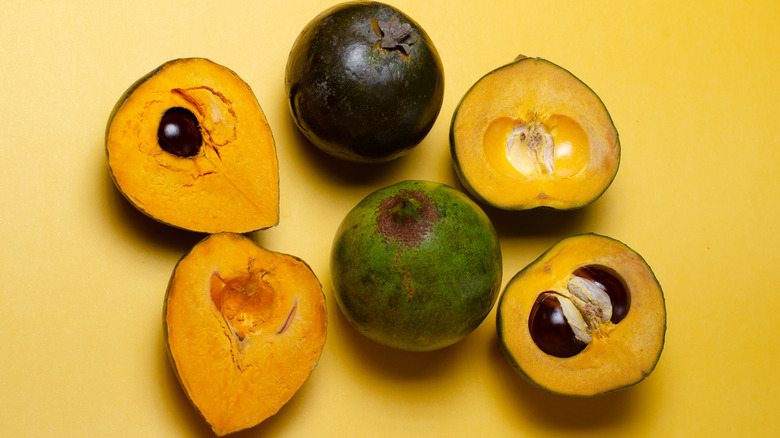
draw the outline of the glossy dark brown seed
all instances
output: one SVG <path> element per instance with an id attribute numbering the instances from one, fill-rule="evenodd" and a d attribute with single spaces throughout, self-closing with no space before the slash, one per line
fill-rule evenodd
<path id="1" fill-rule="evenodd" d="M 202 137 L 197 119 L 192 112 L 184 108 L 178 107 L 174 107 L 167 110 L 163 115 L 159 125 L 157 134 L 160 147 L 167 152 L 182 157 L 190 157 L 196 155 L 199 151 L 202 144 Z"/>
<path id="2" fill-rule="evenodd" d="M 552 292 L 544 292 L 538 296 L 531 311 L 529 319 L 529 328 L 531 337 L 535 343 L 541 350 L 550 355 L 563 358 L 574 356 L 582 351 L 588 345 L 576 338 L 564 315 L 562 308 L 556 293 Z"/>
<path id="3" fill-rule="evenodd" d="M 612 310 L 611 323 L 616 324 L 623 320 L 628 313 L 631 303 L 631 298 L 627 288 L 624 283 L 615 272 L 605 267 L 594 265 L 589 265 L 577 269 L 573 275 L 590 280 L 594 282 L 609 295 L 612 305 Z"/>

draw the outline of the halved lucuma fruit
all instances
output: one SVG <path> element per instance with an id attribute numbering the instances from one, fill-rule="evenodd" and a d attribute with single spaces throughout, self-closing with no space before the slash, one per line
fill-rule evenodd
<path id="1" fill-rule="evenodd" d="M 537 386 L 555 393 L 576 396 L 592 396 L 617 390 L 636 384 L 649 375 L 658 362 L 664 343 L 666 324 L 665 302 L 662 290 L 651 269 L 639 255 L 624 244 L 611 238 L 593 234 L 582 234 L 562 240 L 517 274 L 507 285 L 499 302 L 497 317 L 498 337 L 508 361 L 519 374 Z"/>
<path id="2" fill-rule="evenodd" d="M 232 70 L 201 57 L 169 61 L 141 78 L 127 90 L 117 103 L 109 119 L 106 134 L 106 147 L 110 172 L 119 191 L 139 210 L 158 221 L 180 228 L 206 233 L 227 232 L 244 233 L 274 226 L 278 223 L 279 197 L 278 166 L 275 145 L 270 128 L 251 88 Z"/>
<path id="3" fill-rule="evenodd" d="M 596 199 L 608 188 L 615 176 L 619 165 L 620 149 L 617 131 L 603 103 L 592 90 L 568 71 L 544 59 L 522 57 L 487 74 L 474 84 L 462 99 L 453 116 L 450 132 L 451 153 L 456 171 L 465 187 L 484 202 L 501 209 L 522 210 L 540 207 L 571 209 L 583 207 Z"/>
<path id="4" fill-rule="evenodd" d="M 325 343 L 327 319 L 325 300 L 320 282 L 306 263 L 296 257 L 266 250 L 243 235 L 222 233 L 209 236 L 196 245 L 177 264 L 171 279 L 165 301 L 164 330 L 172 366 L 186 394 L 219 436 L 254 426 L 276 413 L 299 389 L 317 364 Z"/>

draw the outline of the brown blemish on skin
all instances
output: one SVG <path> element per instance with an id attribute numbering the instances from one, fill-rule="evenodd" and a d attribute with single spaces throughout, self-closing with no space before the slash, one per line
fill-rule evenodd
<path id="1" fill-rule="evenodd" d="M 434 223 L 438 221 L 438 209 L 431 199 L 421 190 L 411 190 L 405 189 L 399 191 L 396 195 L 383 200 L 378 207 L 377 224 L 377 232 L 382 234 L 384 242 L 391 239 L 406 247 L 418 247 L 432 228 Z"/>
<path id="2" fill-rule="evenodd" d="M 410 303 L 414 296 L 415 292 L 413 288 L 411 286 L 411 279 L 408 270 L 406 266 L 403 266 L 402 270 L 403 276 L 403 282 L 405 287 L 406 287 L 408 294 L 408 300 Z"/>
<path id="3" fill-rule="evenodd" d="M 382 235 L 383 242 L 398 242 L 398 248 L 394 267 L 401 275 L 403 283 L 408 292 L 408 300 L 411 301 L 415 294 L 407 267 L 399 263 L 404 250 L 420 246 L 432 229 L 435 223 L 439 221 L 438 208 L 431 198 L 427 196 L 423 190 L 414 190 L 404 189 L 398 191 L 396 195 L 383 200 L 377 208 L 376 232 Z"/>

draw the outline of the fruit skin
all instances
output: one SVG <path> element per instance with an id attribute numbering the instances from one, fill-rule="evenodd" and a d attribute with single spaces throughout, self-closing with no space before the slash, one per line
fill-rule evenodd
<path id="1" fill-rule="evenodd" d="M 208 233 L 229 232 L 245 233 L 276 226 L 279 216 L 279 192 L 278 165 L 274 139 L 264 114 L 251 88 L 232 70 L 204 58 L 181 58 L 168 61 L 138 79 L 120 97 L 109 115 L 105 136 L 106 155 L 110 174 L 119 192 L 139 211 L 164 224 L 192 231 Z M 204 142 L 198 154 L 192 157 L 180 157 L 164 151 L 158 143 L 156 135 L 160 120 L 165 111 L 175 106 L 190 110 L 198 120 Z"/>
<path id="2" fill-rule="evenodd" d="M 590 233 L 565 237 L 524 268 L 515 274 L 505 287 L 498 304 L 496 326 L 499 342 L 506 359 L 515 372 L 529 383 L 543 390 L 560 395 L 578 397 L 592 397 L 628 388 L 642 382 L 656 367 L 664 347 L 666 330 L 666 309 L 663 291 L 651 268 L 641 256 L 623 243 L 611 237 Z M 608 267 L 619 274 L 632 292 L 632 305 L 624 320 L 613 326 L 609 323 L 607 329 L 612 343 L 594 342 L 572 358 L 557 358 L 543 353 L 531 340 L 528 327 L 529 310 L 536 297 L 578 267 L 589 264 L 598 264 Z"/>
<path id="3" fill-rule="evenodd" d="M 542 207 L 563 210 L 571 210 L 586 207 L 600 197 L 612 183 L 618 171 L 621 155 L 619 136 L 612 119 L 605 105 L 593 90 L 569 71 L 548 60 L 520 55 L 511 62 L 490 71 L 473 84 L 460 100 L 452 116 L 449 134 L 450 148 L 454 169 L 464 187 L 482 203 L 504 210 L 525 210 Z M 599 144 L 600 152 L 584 170 L 573 176 L 561 177 L 544 182 L 518 174 L 507 161 L 500 169 L 491 164 L 481 145 L 487 126 L 482 126 L 482 132 L 465 132 L 463 120 L 473 119 L 475 124 L 486 123 L 500 117 L 517 119 L 545 117 L 554 112 L 561 112 L 574 119 L 587 117 L 581 121 L 591 144 Z M 479 89 L 487 89 L 490 102 L 479 105 L 471 104 Z M 543 97 L 557 94 L 557 102 L 551 105 Z"/>
<path id="4" fill-rule="evenodd" d="M 449 186 L 435 182 L 410 180 L 397 183 L 371 193 L 359 203 L 346 215 L 335 236 L 331 256 L 331 272 L 337 303 L 348 321 L 363 335 L 385 346 L 408 351 L 425 351 L 439 349 L 457 342 L 473 331 L 489 313 L 497 298 L 502 278 L 502 259 L 498 238 L 494 227 L 482 210 L 463 193 Z"/>
<path id="5" fill-rule="evenodd" d="M 443 100 L 444 74 L 440 57 L 429 36 L 415 21 L 391 6 L 377 2 L 352 1 L 336 5 L 322 12 L 305 26 L 292 47 L 286 68 L 285 83 L 290 112 L 299 129 L 314 145 L 331 155 L 345 160 L 359 162 L 384 162 L 402 156 L 422 141 L 432 127 L 440 111 Z M 408 55 L 399 49 L 383 49 L 373 21 L 409 23 L 416 42 L 409 45 Z"/>

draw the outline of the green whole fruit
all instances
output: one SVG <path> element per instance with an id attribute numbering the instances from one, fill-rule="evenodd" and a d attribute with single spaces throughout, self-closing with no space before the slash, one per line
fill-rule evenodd
<path id="1" fill-rule="evenodd" d="M 443 68 L 439 55 L 430 38 L 419 24 L 397 9 L 379 2 L 353 1 L 333 6 L 318 15 L 304 27 L 291 48 L 287 63 L 285 77 L 286 92 L 292 117 L 301 131 L 311 143 L 332 156 L 353 162 L 384 162 L 402 156 L 422 141 L 434 124 L 443 103 L 444 79 Z"/>
<path id="2" fill-rule="evenodd" d="M 397 183 L 371 193 L 354 207 L 343 220 L 335 236 L 331 256 L 331 271 L 336 301 L 349 323 L 364 336 L 385 346 L 408 351 L 431 351 L 454 344 L 476 329 L 489 313 L 496 301 L 502 278 L 502 257 L 496 230 L 486 214 L 466 195 L 450 186 L 434 182 L 410 180 Z"/>

